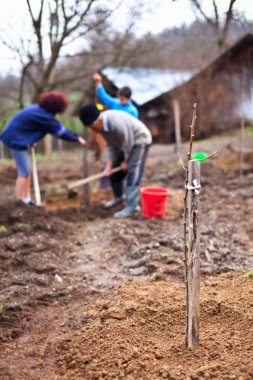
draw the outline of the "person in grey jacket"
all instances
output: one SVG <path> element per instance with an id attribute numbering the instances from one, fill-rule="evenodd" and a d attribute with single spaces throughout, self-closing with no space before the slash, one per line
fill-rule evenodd
<path id="1" fill-rule="evenodd" d="M 151 133 L 144 123 L 124 111 L 116 110 L 108 110 L 100 113 L 97 107 L 93 104 L 83 105 L 79 112 L 79 117 L 83 124 L 95 131 L 101 133 L 107 143 L 107 161 L 105 171 L 106 175 L 110 176 L 114 197 L 111 202 L 111 207 L 115 206 L 122 200 L 123 194 L 123 181 L 125 178 L 125 185 L 126 207 L 113 215 L 116 217 L 127 217 L 139 209 L 139 187 L 144 171 L 145 164 L 149 148 L 152 142 Z M 110 175 L 111 169 L 118 166 L 122 166 L 122 171 Z"/>

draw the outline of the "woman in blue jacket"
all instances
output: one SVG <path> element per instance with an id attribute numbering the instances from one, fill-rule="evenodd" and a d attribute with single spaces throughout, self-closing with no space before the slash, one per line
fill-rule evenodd
<path id="1" fill-rule="evenodd" d="M 26 204 L 32 204 L 30 189 L 31 177 L 31 172 L 28 152 L 28 148 L 42 139 L 48 132 L 58 138 L 70 141 L 77 142 L 82 145 L 86 144 L 85 140 L 81 137 L 65 128 L 55 117 L 56 114 L 60 114 L 64 112 L 68 104 L 68 100 L 65 94 L 61 92 L 49 92 L 41 95 L 38 104 L 33 104 L 28 106 L 21 110 L 13 117 L 0 135 L 0 139 L 9 147 L 12 155 L 15 160 L 17 166 L 18 176 L 16 182 L 16 198 L 23 201 Z"/>

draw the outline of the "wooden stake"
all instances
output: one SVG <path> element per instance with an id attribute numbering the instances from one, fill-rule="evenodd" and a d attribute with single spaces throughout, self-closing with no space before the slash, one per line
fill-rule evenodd
<path id="1" fill-rule="evenodd" d="M 185 169 L 185 183 L 184 206 L 183 220 L 184 252 L 184 261 L 185 275 L 186 297 L 186 319 L 185 344 L 187 348 L 188 346 L 188 313 L 189 297 L 189 293 L 188 270 L 188 255 L 187 226 L 188 208 L 187 204 L 188 194 L 188 164 Z M 192 153 L 192 148 L 195 130 L 195 125 L 197 116 L 196 113 L 197 105 L 195 102 L 193 105 L 193 109 L 192 122 L 190 126 L 190 132 L 191 130 L 188 152 L 188 163 L 191 159 Z"/>
<path id="2" fill-rule="evenodd" d="M 187 347 L 190 348 L 196 347 L 199 343 L 199 308 L 200 268 L 199 245 L 199 203 L 200 181 L 200 160 L 190 160 L 188 163 L 188 183 L 187 187 L 188 191 L 188 266 L 187 271 L 188 287 L 189 295 L 188 293 L 187 328 Z"/>
<path id="3" fill-rule="evenodd" d="M 35 202 L 36 206 L 40 206 L 42 205 L 41 200 L 41 196 L 39 182 L 37 167 L 36 161 L 35 148 L 31 146 L 32 167 L 32 171 L 33 183 L 34 190 Z"/>
<path id="4" fill-rule="evenodd" d="M 176 143 L 175 147 L 175 151 L 178 152 L 180 151 L 181 143 L 181 135 L 180 116 L 180 108 L 178 100 L 174 99 L 172 100 L 174 117 L 175 133 L 175 139 Z"/>
<path id="5" fill-rule="evenodd" d="M 90 211 L 90 188 L 88 183 L 86 183 L 83 187 L 83 194 L 84 208 L 85 214 L 88 218 L 89 217 Z M 86 178 L 89 176 L 88 159 L 88 144 L 84 146 L 83 155 L 83 170 L 84 178 Z M 88 140 L 88 129 L 86 128 L 84 128 L 84 138 L 87 142 Z"/>
<path id="6" fill-rule="evenodd" d="M 0 157 L 1 159 L 5 159 L 4 148 L 4 146 L 1 140 L 0 142 Z"/>
<path id="7" fill-rule="evenodd" d="M 53 142 L 52 135 L 48 134 L 47 134 L 44 139 L 44 154 L 46 157 L 47 158 L 51 158 L 53 151 Z"/>
<path id="8" fill-rule="evenodd" d="M 244 146 L 243 148 L 244 142 L 244 127 L 245 121 L 244 123 L 244 119 L 243 117 L 241 121 L 240 134 L 240 177 L 242 177 L 243 171 L 242 166 L 243 168 L 243 150 Z"/>
<path id="9" fill-rule="evenodd" d="M 64 141 L 62 139 L 58 139 L 57 142 L 58 148 L 58 152 L 61 157 L 62 157 L 63 151 L 63 145 Z"/>

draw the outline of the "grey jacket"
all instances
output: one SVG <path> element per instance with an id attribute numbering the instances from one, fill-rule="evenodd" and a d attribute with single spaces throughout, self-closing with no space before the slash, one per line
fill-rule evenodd
<path id="1" fill-rule="evenodd" d="M 106 141 L 107 143 L 107 159 L 113 160 L 118 156 L 119 151 L 124 151 L 125 159 L 127 160 L 134 145 L 140 144 L 141 145 L 150 145 L 152 142 L 152 137 L 150 132 L 143 122 L 129 114 L 123 111 L 117 110 L 107 110 L 102 113 L 103 123 L 103 130 L 101 133 Z"/>

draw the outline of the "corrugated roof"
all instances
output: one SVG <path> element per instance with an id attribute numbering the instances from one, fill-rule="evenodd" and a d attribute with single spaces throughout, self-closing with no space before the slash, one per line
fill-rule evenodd
<path id="1" fill-rule="evenodd" d="M 194 72 L 188 71 L 166 70 L 151 68 L 131 68 L 127 67 L 121 68 L 107 67 L 101 70 L 103 75 L 107 77 L 117 88 L 124 86 L 129 86 L 132 90 L 132 98 L 138 105 L 142 105 L 164 93 L 169 91 L 188 80 L 193 76 Z"/>

